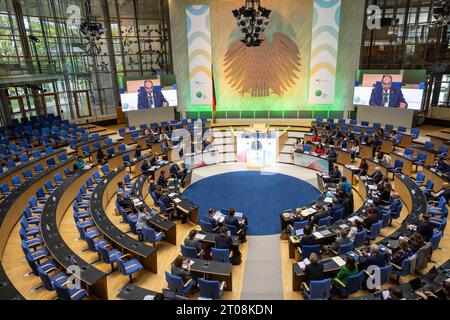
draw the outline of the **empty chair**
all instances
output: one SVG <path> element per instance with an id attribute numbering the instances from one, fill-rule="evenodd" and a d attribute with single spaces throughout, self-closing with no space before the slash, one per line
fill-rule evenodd
<path id="1" fill-rule="evenodd" d="M 125 137 L 124 136 L 126 132 L 126 128 L 120 128 L 119 127 L 118 132 L 121 137 Z"/>
<path id="2" fill-rule="evenodd" d="M 98 247 L 101 246 L 105 246 L 109 244 L 106 240 L 98 236 L 88 236 L 84 238 L 88 246 L 88 249 L 92 252 L 98 253 L 99 254 L 99 258 L 100 260 L 100 255 L 98 252 Z M 88 222 L 90 221 L 85 221 Z"/>
<path id="3" fill-rule="evenodd" d="M 53 157 L 48 159 L 47 160 L 46 162 L 48 167 L 52 167 L 56 165 L 56 161 Z"/>
<path id="4" fill-rule="evenodd" d="M 359 247 L 363 246 L 366 240 L 367 234 L 367 230 L 363 229 L 362 231 L 356 233 L 354 237 L 353 243 L 355 248 L 359 248 Z"/>
<path id="5" fill-rule="evenodd" d="M 202 279 L 198 279 L 199 291 L 199 295 L 201 298 L 210 299 L 220 299 L 223 295 L 224 291 L 223 291 L 225 284 L 225 282 L 221 282 L 216 280 L 214 281 Z"/>
<path id="6" fill-rule="evenodd" d="M 54 176 L 54 180 L 56 185 L 59 186 L 63 184 L 63 178 L 61 174 L 60 173 L 56 173 Z"/>
<path id="7" fill-rule="evenodd" d="M 89 202 L 82 199 L 81 194 L 80 192 L 77 192 L 75 201 L 76 201 L 80 209 L 85 209 L 89 208 L 90 203 Z"/>
<path id="8" fill-rule="evenodd" d="M 44 168 L 41 163 L 37 163 L 34 167 L 34 172 L 39 173 L 43 172 L 44 170 Z"/>
<path id="9" fill-rule="evenodd" d="M 113 155 L 114 157 L 115 152 L 114 148 L 108 148 L 107 150 L 107 154 L 112 157 Z"/>
<path id="10" fill-rule="evenodd" d="M 402 169 L 404 164 L 402 160 L 398 159 L 396 159 L 394 164 L 393 168 L 389 169 L 389 172 L 394 173 L 400 172 Z"/>
<path id="11" fill-rule="evenodd" d="M 424 145 L 425 148 L 430 149 L 434 149 L 435 145 L 435 144 L 430 141 L 426 141 Z"/>
<path id="12" fill-rule="evenodd" d="M 65 272 L 59 272 L 53 275 L 50 275 L 50 272 L 45 270 L 38 266 L 38 271 L 44 288 L 49 291 L 54 291 L 55 289 L 55 285 L 61 285 L 66 282 L 68 278 Z"/>
<path id="13" fill-rule="evenodd" d="M 16 165 L 14 161 L 12 160 L 8 160 L 7 162 L 6 160 L 5 166 L 8 168 L 14 168 Z"/>
<path id="14" fill-rule="evenodd" d="M 375 240 L 379 235 L 380 231 L 382 227 L 382 221 L 379 221 L 379 222 L 372 224 L 370 230 L 367 234 L 367 238 L 370 242 L 370 240 Z"/>
<path id="15" fill-rule="evenodd" d="M 439 248 L 440 240 L 442 239 L 443 233 L 442 231 L 439 231 L 434 233 L 430 240 L 431 248 L 432 246 L 433 251 L 438 249 Z"/>
<path id="16" fill-rule="evenodd" d="M 231 253 L 229 249 L 225 249 L 211 248 L 212 260 L 214 261 L 228 263 L 230 262 L 231 254 Z"/>
<path id="17" fill-rule="evenodd" d="M 99 183 L 102 179 L 99 172 L 97 170 L 93 172 L 93 179 L 95 183 Z"/>
<path id="18" fill-rule="evenodd" d="M 46 149 L 45 147 L 45 152 L 46 154 L 50 154 L 53 153 L 54 149 L 53 151 L 53 147 L 47 147 Z"/>
<path id="19" fill-rule="evenodd" d="M 446 198 L 442 196 L 441 196 L 438 202 L 430 201 L 428 205 L 428 210 L 430 214 L 434 216 L 438 215 L 442 218 L 446 217 L 447 213 L 447 209 L 448 210 L 446 206 L 447 204 Z M 436 206 L 433 206 L 433 204 L 436 204 Z"/>
<path id="20" fill-rule="evenodd" d="M 344 283 L 339 280 L 340 279 L 335 279 L 341 286 L 340 290 L 342 295 L 345 296 L 356 293 L 357 292 L 361 289 L 363 280 L 364 280 L 364 271 L 363 271 L 358 272 L 358 273 L 347 278 L 347 281 Z"/>
<path id="21" fill-rule="evenodd" d="M 111 171 L 110 170 L 109 166 L 107 165 L 103 165 L 101 168 L 101 170 L 105 176 L 109 175 Z"/>
<path id="22" fill-rule="evenodd" d="M 58 155 L 58 160 L 59 158 L 60 162 L 66 161 L 68 158 L 66 154 L 67 153 L 62 153 Z"/>
<path id="23" fill-rule="evenodd" d="M 303 292 L 307 299 L 312 300 L 327 300 L 330 296 L 332 284 L 332 280 L 333 279 L 329 278 L 327 279 L 316 281 L 310 281 L 309 285 L 304 282 L 302 283 L 303 287 L 304 287 Z"/>
<path id="24" fill-rule="evenodd" d="M 143 267 L 141 263 L 136 259 L 132 258 L 132 256 L 128 254 L 125 254 L 125 255 L 118 257 L 118 267 L 120 271 L 123 275 L 129 276 L 130 280 L 130 284 L 132 281 L 132 275 L 137 272 L 138 272 L 143 269 Z"/>
<path id="25" fill-rule="evenodd" d="M 83 200 L 90 200 L 92 196 L 92 194 L 88 194 L 85 185 L 81 185 L 80 190 L 81 196 Z"/>
<path id="26" fill-rule="evenodd" d="M 57 295 L 58 300 L 73 300 L 75 301 L 84 299 L 87 295 L 87 291 L 83 289 L 70 287 L 70 289 L 68 285 L 70 283 L 66 281 L 65 283 L 61 284 L 55 283 L 55 288 Z"/>
<path id="27" fill-rule="evenodd" d="M 29 159 L 28 155 L 22 155 L 21 157 L 20 155 L 19 161 L 22 163 L 28 162 L 29 160 Z"/>
<path id="28" fill-rule="evenodd" d="M 418 256 L 415 255 L 403 260 L 401 266 L 398 266 L 394 264 L 392 264 L 393 267 L 392 272 L 396 277 L 398 282 L 400 277 L 406 276 L 410 274 L 411 264 L 417 257 Z"/>
<path id="29" fill-rule="evenodd" d="M 348 242 L 350 243 L 340 245 L 338 248 L 338 254 L 341 255 L 351 251 L 354 249 L 354 243 L 352 242 Z"/>
<path id="30" fill-rule="evenodd" d="M 125 185 L 126 187 L 131 189 L 132 187 L 132 182 L 130 177 L 127 173 L 127 175 L 125 175 L 124 179 Z"/>
<path id="31" fill-rule="evenodd" d="M 30 207 L 34 214 L 35 213 L 41 213 L 42 211 L 42 207 L 39 206 L 36 196 L 31 196 L 29 199 L 29 203 Z"/>
<path id="32" fill-rule="evenodd" d="M 397 130 L 398 132 L 405 133 L 407 130 L 407 128 L 402 126 L 399 126 Z"/>
<path id="33" fill-rule="evenodd" d="M 445 155 L 443 156 L 447 156 L 449 149 L 449 147 L 441 145 L 438 150 L 439 153 Z"/>
<path id="34" fill-rule="evenodd" d="M 411 134 L 413 138 L 414 139 L 418 139 L 418 138 L 420 134 L 420 129 L 414 128 L 412 129 L 411 130 Z"/>
<path id="35" fill-rule="evenodd" d="M 17 175 L 13 177 L 11 181 L 12 181 L 12 183 L 13 187 L 17 188 L 21 186 L 22 182 L 19 176 Z"/>
<path id="36" fill-rule="evenodd" d="M 417 174 L 415 179 L 418 186 L 421 187 L 423 185 L 426 175 L 421 171 L 420 170 Z"/>
<path id="37" fill-rule="evenodd" d="M 189 279 L 188 281 L 184 282 L 182 278 L 178 276 L 173 275 L 170 273 L 166 271 L 165 273 L 167 284 L 168 282 L 168 289 L 173 292 L 180 295 L 185 295 L 190 292 L 194 284 L 193 280 Z"/>
<path id="38" fill-rule="evenodd" d="M 318 221 L 318 227 L 325 226 L 330 226 L 331 224 L 332 219 L 331 216 L 326 216 L 328 217 L 323 218 Z"/>
<path id="39" fill-rule="evenodd" d="M 335 212 L 332 218 L 332 224 L 336 223 L 336 222 L 341 220 L 343 219 L 344 209 L 346 208 L 342 208 L 340 209 L 335 211 Z"/>
<path id="40" fill-rule="evenodd" d="M 373 128 L 376 129 L 380 129 L 381 128 L 381 124 L 379 123 L 373 123 Z"/>
<path id="41" fill-rule="evenodd" d="M 193 247 L 186 246 L 182 244 L 180 245 L 181 249 L 181 253 L 183 257 L 190 258 L 199 258 L 199 255 L 202 254 L 198 252 L 197 248 Z"/>
<path id="42" fill-rule="evenodd" d="M 361 125 L 366 127 L 369 126 L 369 122 L 367 121 L 361 121 Z"/>
<path id="43" fill-rule="evenodd" d="M 152 228 L 147 226 L 143 226 L 142 230 L 142 234 L 143 240 L 149 242 L 153 244 L 153 246 L 156 246 L 156 242 L 157 243 L 163 239 L 164 239 L 164 233 L 162 232 L 158 232 L 158 233 Z"/>
<path id="44" fill-rule="evenodd" d="M 27 169 L 23 171 L 23 175 L 25 179 L 31 179 L 32 177 L 32 173 L 31 169 Z"/>
<path id="45" fill-rule="evenodd" d="M 121 254 L 119 250 L 112 248 L 112 246 L 108 243 L 103 245 L 98 245 L 98 252 L 102 261 L 111 265 L 112 271 L 114 271 L 114 263 L 117 263 Z"/>
<path id="46" fill-rule="evenodd" d="M 385 127 L 385 131 L 389 131 L 388 132 L 393 130 L 394 126 L 390 124 L 386 124 Z"/>
<path id="47" fill-rule="evenodd" d="M 219 227 L 214 228 L 213 225 L 209 222 L 205 221 L 201 219 L 199 222 L 199 224 L 201 228 L 202 231 L 208 233 L 214 233 L 218 228 Z"/>
<path id="48" fill-rule="evenodd" d="M 5 184 L 0 185 L 0 189 L 3 196 L 5 197 L 9 195 L 10 193 L 8 184 L 4 183 Z"/>
<path id="49" fill-rule="evenodd" d="M 88 189 L 91 193 L 95 188 L 94 183 L 91 177 L 90 177 L 86 179 L 87 191 Z"/>
<path id="50" fill-rule="evenodd" d="M 70 167 L 66 167 L 64 170 L 64 174 L 66 177 L 70 177 L 72 174 L 69 168 Z"/>
<path id="51" fill-rule="evenodd" d="M 55 188 L 50 180 L 46 180 L 44 184 L 45 187 L 47 191 L 47 193 L 52 194 L 55 189 Z"/>
<path id="52" fill-rule="evenodd" d="M 41 152 L 38 150 L 36 150 L 32 152 L 32 156 L 33 158 L 37 158 L 41 156 Z"/>
<path id="53" fill-rule="evenodd" d="M 414 154 L 414 150 L 411 148 L 407 148 L 404 150 L 404 154 L 407 156 L 412 156 Z"/>
<path id="54" fill-rule="evenodd" d="M 126 151 L 126 145 L 125 144 L 121 144 L 118 146 L 119 152 L 123 152 Z"/>

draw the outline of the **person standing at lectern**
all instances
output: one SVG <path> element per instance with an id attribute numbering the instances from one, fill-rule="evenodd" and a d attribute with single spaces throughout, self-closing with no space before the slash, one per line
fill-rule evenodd
<path id="1" fill-rule="evenodd" d="M 142 87 L 138 95 L 138 110 L 145 109 L 151 109 L 163 107 L 168 107 L 169 105 L 167 101 L 161 92 L 154 90 L 153 82 L 147 79 L 144 83 L 143 91 Z"/>
<path id="2" fill-rule="evenodd" d="M 392 108 L 396 108 L 407 109 L 408 105 L 406 101 L 400 88 L 393 87 L 392 85 L 393 79 L 391 75 L 383 75 L 381 86 L 376 86 L 372 91 L 371 97 L 369 103 L 370 106 L 382 106 Z"/>
<path id="3" fill-rule="evenodd" d="M 263 149 L 262 143 L 257 139 L 259 138 L 255 138 L 251 145 L 251 150 L 259 151 Z"/>

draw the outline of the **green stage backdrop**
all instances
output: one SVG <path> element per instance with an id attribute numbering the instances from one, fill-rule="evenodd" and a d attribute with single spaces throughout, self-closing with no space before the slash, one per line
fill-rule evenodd
<path id="1" fill-rule="evenodd" d="M 238 44 L 242 36 L 231 11 L 244 5 L 245 0 L 217 0 L 205 1 L 183 0 L 169 0 L 173 58 L 178 90 L 179 110 L 190 112 L 212 111 L 210 105 L 200 105 L 192 102 L 188 51 L 188 26 L 186 10 L 191 5 L 209 5 L 210 14 L 212 62 L 218 112 L 225 111 L 241 111 L 243 116 L 247 112 L 311 110 L 318 111 L 341 111 L 353 109 L 353 87 L 359 65 L 362 26 L 364 19 L 364 0 L 341 0 L 336 16 L 338 30 L 328 30 L 329 34 L 334 34 L 338 42 L 338 49 L 326 45 L 318 46 L 312 40 L 314 31 L 315 38 L 318 19 L 313 0 L 262 0 L 262 5 L 272 10 L 269 25 L 265 32 L 266 42 L 259 52 L 251 51 Z M 312 76 L 310 70 L 314 68 L 314 60 L 311 64 L 311 54 L 324 60 L 329 53 L 335 61 L 335 81 L 333 102 L 325 104 L 313 103 L 318 97 L 311 97 L 310 90 L 315 94 L 321 95 L 320 90 L 315 90 L 311 83 Z M 314 0 L 324 8 L 331 6 L 336 0 Z M 321 48 L 329 52 L 316 53 Z M 265 84 L 258 84 L 258 79 L 263 79 Z M 329 70 L 334 66 L 324 66 Z"/>

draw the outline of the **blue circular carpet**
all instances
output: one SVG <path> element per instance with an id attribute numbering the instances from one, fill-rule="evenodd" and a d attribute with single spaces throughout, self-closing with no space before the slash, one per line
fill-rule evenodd
<path id="1" fill-rule="evenodd" d="M 222 208 L 226 209 L 233 207 L 239 212 L 243 212 L 248 218 L 248 235 L 271 235 L 281 233 L 281 228 L 279 215 L 283 210 L 305 206 L 320 197 L 321 193 L 309 183 L 287 175 L 279 174 L 262 175 L 260 171 L 243 171 L 216 175 L 201 180 L 192 184 L 183 194 L 199 206 L 199 219 L 207 214 L 208 208 L 213 208 L 217 210 Z"/>

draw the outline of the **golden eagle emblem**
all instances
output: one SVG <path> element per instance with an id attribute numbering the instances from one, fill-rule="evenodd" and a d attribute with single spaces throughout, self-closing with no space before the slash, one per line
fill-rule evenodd
<path id="1" fill-rule="evenodd" d="M 268 97 L 271 93 L 281 96 L 294 85 L 299 76 L 301 64 L 300 52 L 296 44 L 287 36 L 281 33 L 274 33 L 272 45 L 269 44 L 266 36 L 261 35 L 262 43 L 259 47 L 248 47 L 240 41 L 234 42 L 225 54 L 225 76 L 229 84 L 242 96 L 247 93 L 250 93 L 252 97 Z"/>

